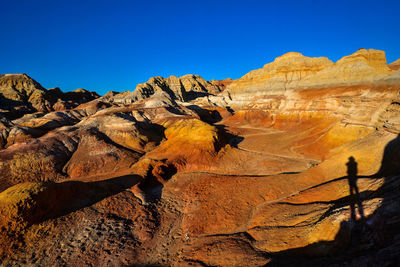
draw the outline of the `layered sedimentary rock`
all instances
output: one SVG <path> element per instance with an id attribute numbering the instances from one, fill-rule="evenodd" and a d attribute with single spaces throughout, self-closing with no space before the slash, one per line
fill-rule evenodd
<path id="1" fill-rule="evenodd" d="M 218 80 L 212 80 L 209 82 L 217 86 L 221 89 L 221 91 L 225 89 L 228 85 L 229 85 L 234 81 L 230 78 L 226 78 L 228 79 Z"/>
<path id="2" fill-rule="evenodd" d="M 315 87 L 330 86 L 334 85 L 336 86 L 340 85 L 369 84 L 375 80 L 391 73 L 391 71 L 387 65 L 385 53 L 382 51 L 371 49 L 360 49 L 350 56 L 345 56 L 334 64 L 325 68 L 314 75 L 307 76 L 299 83 L 298 87 Z"/>
<path id="3" fill-rule="evenodd" d="M 398 88 L 398 73 L 390 69 L 386 63 L 385 52 L 371 49 L 360 49 L 353 54 L 344 57 L 335 63 L 330 63 L 326 59 L 305 57 L 298 53 L 290 53 L 278 58 L 272 63 L 266 65 L 262 69 L 250 72 L 227 87 L 225 92 L 227 103 L 230 107 L 268 109 L 271 113 L 294 112 L 326 112 L 343 116 L 344 119 L 353 123 L 373 127 L 378 127 L 382 126 L 378 118 L 385 108 L 390 105 L 397 96 Z M 299 71 L 311 68 L 316 70 L 308 73 Z M 294 75 L 295 79 L 285 79 Z M 277 79 L 283 83 L 277 84 Z M 242 91 L 241 85 L 245 87 Z"/>
<path id="4" fill-rule="evenodd" d="M 219 86 L 205 80 L 198 75 L 187 74 L 179 78 L 173 75 L 167 78 L 164 78 L 159 76 L 150 78 L 146 83 L 139 84 L 133 92 L 126 92 L 114 97 L 114 101 L 122 103 L 127 103 L 148 98 L 157 92 L 161 91 L 166 93 L 173 99 L 181 101 L 189 101 L 202 96 L 219 93 L 221 90 Z"/>
<path id="5" fill-rule="evenodd" d="M 399 70 L 400 68 L 400 59 L 397 60 L 389 64 L 388 65 L 389 68 L 393 70 Z"/>
<path id="6" fill-rule="evenodd" d="M 266 64 L 263 68 L 251 71 L 239 79 L 230 84 L 228 88 L 232 95 L 241 94 L 249 94 L 266 93 L 273 95 L 280 95 L 287 89 L 297 86 L 298 82 L 308 75 L 313 74 L 321 70 L 325 67 L 333 63 L 326 57 L 316 58 L 312 58 L 306 57 L 299 53 L 290 52 L 277 58 L 276 58 L 274 62 Z"/>
<path id="7" fill-rule="evenodd" d="M 393 71 L 386 65 L 385 52 L 371 49 L 361 49 L 351 55 L 344 57 L 335 63 L 326 58 L 310 58 L 297 53 L 290 52 L 280 57 L 276 58 L 274 62 L 267 64 L 262 68 L 248 73 L 228 86 L 228 90 L 232 97 L 238 100 L 251 100 L 255 95 L 258 99 L 265 95 L 285 96 L 295 89 L 336 87 L 340 86 L 363 85 L 370 85 L 376 80 L 389 74 Z"/>
<path id="8" fill-rule="evenodd" d="M 0 167 L 0 262 L 6 265 L 88 265 L 237 266 L 331 266 L 396 265 L 400 252 L 400 196 L 398 190 L 400 174 L 400 120 L 400 72 L 387 63 L 383 51 L 361 49 L 335 63 L 326 58 L 310 58 L 291 52 L 237 80 L 206 81 L 195 75 L 164 78 L 156 77 L 138 86 L 134 92 L 109 92 L 104 96 L 65 110 L 35 113 L 31 110 L 22 117 L 0 117 L 1 134 Z"/>

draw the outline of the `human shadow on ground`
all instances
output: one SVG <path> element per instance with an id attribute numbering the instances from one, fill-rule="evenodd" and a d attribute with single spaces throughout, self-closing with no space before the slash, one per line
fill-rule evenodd
<path id="1" fill-rule="evenodd" d="M 357 178 L 358 180 L 357 174 L 358 170 L 357 167 L 357 163 L 352 155 L 351 157 L 350 155 L 349 160 L 346 164 L 347 168 L 347 172 L 348 176 L 347 176 L 349 187 L 350 203 L 351 219 L 355 221 L 357 217 L 356 211 L 356 207 L 357 205 L 359 215 L 361 219 L 364 219 L 364 213 L 362 203 L 360 196 L 359 189 L 357 183 Z"/>
<path id="2" fill-rule="evenodd" d="M 341 209 L 349 207 L 350 211 L 350 219 L 342 222 L 334 240 L 317 242 L 304 247 L 290 249 L 274 253 L 269 253 L 265 256 L 272 260 L 266 266 L 316 266 L 329 265 L 374 266 L 378 265 L 389 266 L 399 266 L 400 262 L 400 189 L 400 134 L 385 146 L 380 168 L 375 174 L 367 176 L 361 176 L 357 174 L 357 161 L 352 155 L 346 164 L 347 170 L 347 176 L 337 178 L 315 186 L 313 188 L 344 179 L 348 179 L 349 195 L 338 200 L 318 203 L 333 204 L 321 217 L 317 223 Z M 357 179 L 384 179 L 382 186 L 376 190 L 365 190 L 360 192 L 357 183 Z M 381 199 L 381 204 L 372 214 L 366 215 L 363 203 L 375 199 Z"/>

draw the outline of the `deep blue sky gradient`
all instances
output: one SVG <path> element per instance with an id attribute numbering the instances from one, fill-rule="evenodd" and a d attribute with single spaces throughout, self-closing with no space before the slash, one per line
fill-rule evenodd
<path id="1" fill-rule="evenodd" d="M 260 67 L 289 51 L 300 52 L 307 56 L 326 56 L 335 61 L 363 47 L 385 50 L 389 63 L 400 58 L 400 0 L 327 1 L 265 1 L 247 0 L 213 1 L 203 0 L 169 1 L 73 0 L 0 0 L 1 50 L 0 73 L 26 73 L 48 88 L 58 86 L 66 92 L 80 87 L 103 94 L 110 90 L 133 90 L 138 83 L 146 82 L 151 76 L 198 74 L 207 79 L 239 78 L 249 71 Z"/>

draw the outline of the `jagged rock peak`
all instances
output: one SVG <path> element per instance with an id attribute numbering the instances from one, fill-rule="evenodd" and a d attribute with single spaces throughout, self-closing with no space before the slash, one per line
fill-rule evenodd
<path id="1" fill-rule="evenodd" d="M 134 92 L 116 95 L 114 99 L 115 102 L 132 102 L 148 98 L 155 94 L 158 91 L 162 91 L 168 94 L 172 99 L 182 101 L 189 101 L 199 97 L 217 93 L 221 91 L 221 88 L 217 85 L 207 81 L 198 75 L 188 74 L 180 77 L 172 75 L 166 78 L 160 76 L 152 77 L 145 83 L 138 84 Z"/>

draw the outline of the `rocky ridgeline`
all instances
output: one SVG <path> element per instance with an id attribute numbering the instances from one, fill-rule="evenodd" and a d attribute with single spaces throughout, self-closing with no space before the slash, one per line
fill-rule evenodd
<path id="1" fill-rule="evenodd" d="M 294 52 L 288 53 L 236 80 L 206 81 L 198 75 L 155 77 L 137 87 L 133 92 L 110 92 L 101 97 L 82 89 L 63 94 L 59 89 L 45 89 L 27 75 L 1 75 L 0 80 L 0 262 L 5 265 L 99 265 L 244 266 L 285 265 L 316 266 L 327 265 L 354 266 L 395 265 L 400 253 L 399 167 L 400 149 L 400 74 L 397 61 L 388 65 L 383 51 L 361 49 L 335 63 L 324 57 L 312 58 Z"/>
<path id="2" fill-rule="evenodd" d="M 286 90 L 291 89 L 313 88 L 335 86 L 368 84 L 393 72 L 388 66 L 386 61 L 385 52 L 371 49 L 360 49 L 350 56 L 346 56 L 334 63 L 325 57 L 315 58 L 306 57 L 299 53 L 290 52 L 280 57 L 276 58 L 274 62 L 267 64 L 262 68 L 250 72 L 234 82 L 228 87 L 233 95 L 237 93 L 238 95 L 249 92 L 263 94 L 277 95 L 284 94 Z"/>
<path id="3" fill-rule="evenodd" d="M 219 86 L 205 80 L 198 75 L 187 74 L 179 78 L 173 75 L 167 78 L 164 78 L 159 76 L 150 78 L 146 83 L 139 84 L 133 92 L 125 92 L 114 96 L 113 101 L 116 103 L 130 103 L 148 98 L 158 92 L 164 92 L 172 99 L 184 102 L 187 102 L 199 97 L 216 94 L 220 92 L 221 90 Z"/>
<path id="4" fill-rule="evenodd" d="M 6 74 L 0 76 L 0 100 L 2 112 L 8 111 L 9 116 L 17 116 L 26 113 L 31 113 L 36 111 L 45 112 L 70 109 L 77 106 L 82 103 L 90 101 L 98 97 L 98 95 L 94 92 L 90 92 L 81 88 L 71 92 L 64 93 L 58 88 L 54 88 L 46 90 L 41 85 L 26 74 Z"/>

